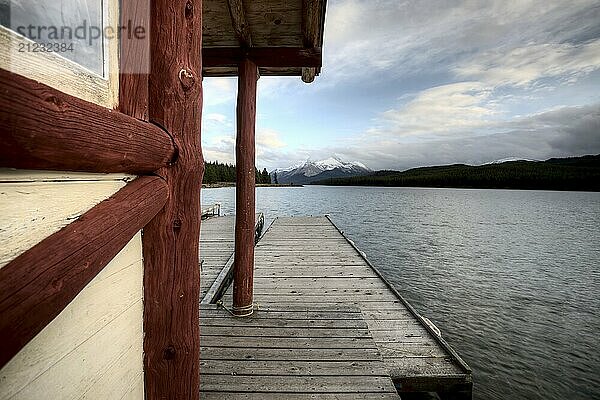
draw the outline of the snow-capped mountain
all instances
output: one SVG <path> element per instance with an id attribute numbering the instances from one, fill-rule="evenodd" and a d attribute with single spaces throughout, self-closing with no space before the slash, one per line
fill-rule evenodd
<path id="1" fill-rule="evenodd" d="M 353 176 L 369 174 L 373 171 L 360 162 L 345 162 L 337 157 L 331 157 L 327 159 L 319 161 L 312 161 L 308 160 L 302 163 L 285 168 L 280 168 L 275 170 L 270 173 L 272 181 L 274 182 L 276 173 L 278 183 L 285 184 L 291 183 L 296 184 L 306 184 L 324 179 L 332 178 Z"/>
<path id="2" fill-rule="evenodd" d="M 507 157 L 509 158 L 505 158 L 489 162 L 483 164 L 483 165 L 500 164 L 507 162 L 524 161 L 536 161 L 534 160 L 516 157 Z"/>

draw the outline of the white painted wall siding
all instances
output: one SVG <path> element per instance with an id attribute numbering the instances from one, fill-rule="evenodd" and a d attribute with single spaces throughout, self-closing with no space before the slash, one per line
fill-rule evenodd
<path id="1" fill-rule="evenodd" d="M 74 300 L 0 371 L 0 399 L 143 399 L 143 271 L 141 231 L 130 242 Z M 0 178 L 0 268 L 47 236 L 59 230 L 98 203 L 114 194 L 134 177 L 119 175 L 15 171 L 1 170 Z"/>
<path id="2" fill-rule="evenodd" d="M 140 399 L 140 382 L 143 378 L 143 323 L 142 280 L 143 274 L 141 233 L 138 233 L 130 242 L 85 289 L 43 330 L 14 357 L 0 372 L 0 399 L 28 399 Z"/>
<path id="3" fill-rule="evenodd" d="M 51 234 L 56 232 L 102 201 L 115 193 L 134 177 L 129 175 L 115 174 L 84 174 L 52 172 L 35 172 L 0 169 L 0 241 L 1 245 L 0 260 L 0 268 Z"/>

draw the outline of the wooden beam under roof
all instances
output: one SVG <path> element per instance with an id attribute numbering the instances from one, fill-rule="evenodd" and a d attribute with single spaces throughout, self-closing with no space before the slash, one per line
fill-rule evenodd
<path id="1" fill-rule="evenodd" d="M 235 47 L 223 47 L 219 48 L 203 48 L 203 67 L 237 67 L 244 58 L 250 60 L 260 67 L 320 67 L 322 62 L 321 48 L 313 48 L 271 47 L 242 49 Z"/>
<path id="2" fill-rule="evenodd" d="M 252 40 L 250 28 L 246 18 L 243 0 L 229 0 L 227 1 L 232 23 L 232 25 L 241 47 L 246 48 L 252 47 Z"/>
<path id="3" fill-rule="evenodd" d="M 327 0 L 296 0 L 292 1 L 272 0 L 204 0 L 203 5 L 206 17 L 203 21 L 203 47 L 205 51 L 204 77 L 229 76 L 238 76 L 238 64 L 245 58 L 255 62 L 263 76 L 303 76 L 304 82 L 311 82 L 321 72 L 321 55 L 316 62 L 303 63 L 301 58 L 295 57 L 290 61 L 277 56 L 272 60 L 260 58 L 257 54 L 267 55 L 267 48 L 274 55 L 278 54 L 277 50 L 281 49 L 281 54 L 298 49 L 309 51 L 323 48 L 323 34 Z"/>
<path id="4" fill-rule="evenodd" d="M 302 0 L 302 25 L 303 45 L 307 48 L 312 48 L 320 46 L 319 39 L 321 28 L 320 13 L 323 8 L 323 0 Z M 317 75 L 317 68 L 313 67 L 303 66 L 302 71 L 302 80 L 306 83 L 312 83 Z"/>

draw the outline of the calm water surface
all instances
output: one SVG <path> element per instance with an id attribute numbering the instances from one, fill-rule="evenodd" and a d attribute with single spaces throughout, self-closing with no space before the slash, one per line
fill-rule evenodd
<path id="1" fill-rule="evenodd" d="M 440 189 L 331 187 L 310 186 L 302 188 L 257 188 L 257 210 L 265 213 L 267 219 L 287 215 L 315 215 L 330 214 L 338 226 L 347 233 L 419 312 L 431 319 L 442 331 L 444 337 L 474 369 L 474 399 L 600 399 L 600 236 L 600 193 L 533 191 Z M 202 190 L 203 205 L 221 201 L 225 213 L 233 213 L 235 193 L 233 188 Z"/>

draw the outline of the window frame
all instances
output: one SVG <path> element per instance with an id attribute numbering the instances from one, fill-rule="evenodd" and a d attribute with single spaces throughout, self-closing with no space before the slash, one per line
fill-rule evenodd
<path id="1" fill-rule="evenodd" d="M 40 82 L 68 94 L 107 108 L 116 109 L 119 101 L 119 40 L 115 38 L 111 40 L 103 39 L 103 53 L 105 76 L 100 75 L 73 61 L 53 52 L 19 52 L 19 43 L 35 43 L 35 42 L 5 27 L 0 25 L 0 68 Z M 119 0 L 102 0 L 104 27 L 111 26 L 116 33 L 120 21 Z"/>

